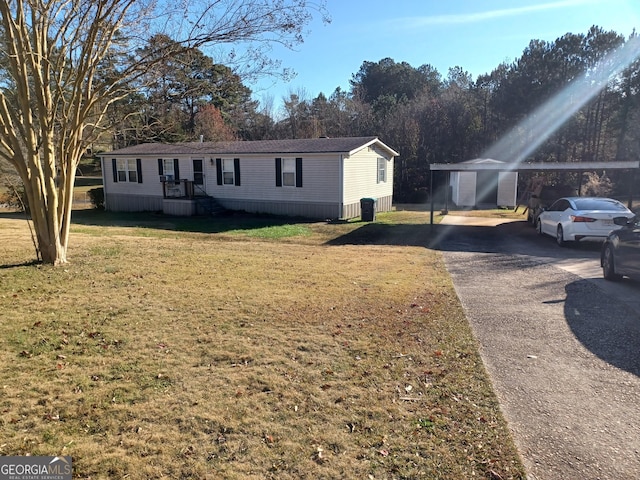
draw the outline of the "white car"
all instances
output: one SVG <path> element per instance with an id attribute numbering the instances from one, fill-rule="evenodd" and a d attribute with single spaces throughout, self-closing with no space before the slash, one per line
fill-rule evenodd
<path id="1" fill-rule="evenodd" d="M 633 218 L 634 214 L 620 202 L 611 198 L 589 197 L 564 197 L 555 201 L 538 216 L 537 225 L 538 233 L 555 237 L 558 245 L 563 246 L 569 241 L 598 240 L 603 241 L 611 231 L 622 228 L 614 223 L 614 219 L 620 217 Z"/>

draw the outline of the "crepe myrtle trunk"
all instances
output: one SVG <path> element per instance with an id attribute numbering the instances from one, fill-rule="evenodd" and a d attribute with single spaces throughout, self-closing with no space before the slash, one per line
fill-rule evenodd
<path id="1" fill-rule="evenodd" d="M 73 187 L 79 155 L 68 156 L 65 160 L 56 162 L 53 148 L 26 161 L 27 168 L 19 170 L 25 188 L 31 219 L 33 223 L 33 230 L 38 255 L 43 263 L 58 265 L 67 263 L 67 255 L 73 196 Z"/>

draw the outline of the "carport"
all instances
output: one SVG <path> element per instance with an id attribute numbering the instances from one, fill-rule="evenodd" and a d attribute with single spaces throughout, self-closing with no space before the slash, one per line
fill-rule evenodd
<path id="1" fill-rule="evenodd" d="M 630 175 L 629 184 L 629 196 L 628 203 L 630 207 L 633 200 L 633 189 L 635 185 L 636 173 L 640 167 L 640 161 L 613 161 L 611 162 L 577 162 L 555 163 L 474 163 L 440 164 L 430 164 L 430 190 L 431 194 L 430 211 L 430 224 L 433 225 L 434 221 L 434 196 L 433 183 L 434 172 L 439 171 L 447 172 L 447 186 L 449 183 L 450 172 L 457 172 L 470 171 L 477 172 L 487 171 L 504 172 L 537 172 L 554 171 L 579 172 L 579 188 L 582 181 L 582 174 L 589 171 L 610 170 L 628 170 Z M 445 204 L 448 204 L 448 188 L 447 190 Z"/>

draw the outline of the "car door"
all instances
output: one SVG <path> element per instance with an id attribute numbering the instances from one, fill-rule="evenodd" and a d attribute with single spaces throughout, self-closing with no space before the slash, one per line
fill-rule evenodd
<path id="1" fill-rule="evenodd" d="M 556 201 L 547 209 L 542 217 L 542 222 L 541 226 L 544 234 L 555 236 L 558 223 L 560 223 L 562 219 L 563 213 L 570 205 L 566 199 L 560 199 Z"/>
<path id="2" fill-rule="evenodd" d="M 640 221 L 636 221 L 632 226 L 622 228 L 616 232 L 618 235 L 619 241 L 617 249 L 616 260 L 620 271 L 635 277 L 637 279 L 640 275 Z"/>

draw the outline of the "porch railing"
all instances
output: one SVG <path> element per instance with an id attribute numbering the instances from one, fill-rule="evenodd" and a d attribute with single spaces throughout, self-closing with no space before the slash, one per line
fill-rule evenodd
<path id="1" fill-rule="evenodd" d="M 193 199 L 193 198 L 207 195 L 203 188 L 203 186 L 195 183 L 192 180 L 183 179 L 179 180 L 161 180 L 163 187 L 163 198 L 176 198 Z"/>

